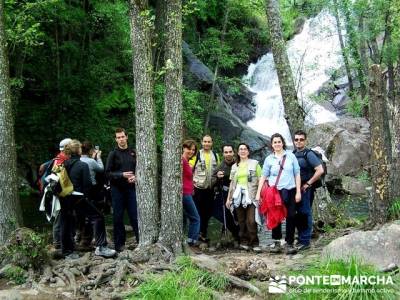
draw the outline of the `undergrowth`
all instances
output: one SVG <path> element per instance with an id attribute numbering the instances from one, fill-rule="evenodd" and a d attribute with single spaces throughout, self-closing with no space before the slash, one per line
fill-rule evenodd
<path id="1" fill-rule="evenodd" d="M 384 300 L 399 299 L 400 295 L 399 281 L 400 279 L 398 274 L 390 273 L 383 273 L 378 271 L 372 266 L 365 264 L 356 257 L 352 257 L 347 260 L 337 260 L 329 259 L 310 266 L 304 270 L 300 271 L 293 271 L 290 275 L 307 277 L 316 276 L 328 276 L 327 282 L 314 280 L 314 282 L 306 282 L 305 284 L 294 287 L 289 287 L 284 299 L 330 300 L 352 299 L 357 300 L 361 299 L 366 300 L 380 299 Z M 341 281 L 341 284 L 331 284 L 340 276 L 347 278 L 351 278 L 351 281 Z M 363 277 L 372 279 L 365 282 L 361 280 L 354 280 L 355 277 L 359 279 Z M 377 281 L 374 278 L 381 278 L 381 281 Z M 298 284 L 303 283 L 299 280 Z"/>
<path id="2" fill-rule="evenodd" d="M 198 268 L 192 263 L 189 257 L 181 257 L 177 259 L 177 267 L 176 271 L 171 271 L 164 274 L 162 276 L 150 275 L 147 281 L 140 285 L 132 295 L 127 298 L 130 299 L 140 299 L 153 300 L 151 299 L 164 300 L 193 299 L 199 300 L 214 299 L 214 291 L 223 291 L 229 282 L 222 276 L 213 274 Z"/>

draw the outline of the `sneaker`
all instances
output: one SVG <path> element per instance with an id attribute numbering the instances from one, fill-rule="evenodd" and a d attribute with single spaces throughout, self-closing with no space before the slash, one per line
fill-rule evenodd
<path id="1" fill-rule="evenodd" d="M 269 252 L 274 253 L 281 253 L 282 251 L 282 249 L 281 244 L 279 240 L 275 240 L 273 244 L 271 244 L 269 248 Z"/>
<path id="2" fill-rule="evenodd" d="M 262 251 L 261 247 L 257 246 L 255 246 L 254 248 L 253 246 L 253 251 L 257 253 L 263 252 Z"/>
<path id="3" fill-rule="evenodd" d="M 296 248 L 298 252 L 299 251 L 302 251 L 310 248 L 310 244 L 306 245 L 299 243 Z"/>
<path id="4" fill-rule="evenodd" d="M 96 247 L 95 254 L 95 255 L 105 257 L 107 258 L 112 257 L 116 255 L 116 251 L 107 247 L 108 246 L 98 246 L 100 247 Z"/>
<path id="5" fill-rule="evenodd" d="M 297 253 L 297 249 L 291 244 L 287 244 L 285 253 L 288 255 L 292 254 L 296 254 Z"/>
<path id="6" fill-rule="evenodd" d="M 70 253 L 64 256 L 65 259 L 68 260 L 72 260 L 79 259 L 79 255 L 77 253 L 73 252 Z"/>
<path id="7" fill-rule="evenodd" d="M 248 251 L 246 250 L 249 250 L 249 246 L 248 246 L 244 244 L 240 244 L 239 247 L 240 249 Z"/>

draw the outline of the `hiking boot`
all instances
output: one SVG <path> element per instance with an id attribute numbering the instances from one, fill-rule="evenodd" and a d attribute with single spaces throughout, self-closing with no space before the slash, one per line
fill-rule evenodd
<path id="1" fill-rule="evenodd" d="M 198 238 L 199 242 L 206 243 L 208 244 L 210 240 L 208 238 L 204 237 L 201 235 L 199 235 L 199 240 Z"/>
<path id="2" fill-rule="evenodd" d="M 116 255 L 116 251 L 107 247 L 108 246 L 98 246 L 100 247 L 96 247 L 95 254 L 95 255 L 100 256 L 107 258 L 114 257 Z"/>
<path id="3" fill-rule="evenodd" d="M 272 253 L 281 253 L 282 251 L 282 249 L 281 244 L 279 240 L 275 240 L 277 241 L 273 241 L 275 242 L 269 246 L 269 252 Z"/>
<path id="4" fill-rule="evenodd" d="M 240 249 L 248 251 L 246 250 L 249 250 L 249 246 L 244 244 L 240 244 L 239 247 Z"/>
<path id="5" fill-rule="evenodd" d="M 254 246 L 253 249 L 253 251 L 257 253 L 261 253 L 262 252 L 262 248 L 258 246 Z"/>
<path id="6" fill-rule="evenodd" d="M 72 260 L 79 259 L 79 255 L 75 252 L 72 252 L 66 255 L 64 255 L 64 258 L 67 260 Z"/>
<path id="7" fill-rule="evenodd" d="M 310 248 L 310 244 L 306 245 L 299 243 L 296 248 L 297 251 L 303 251 Z"/>
<path id="8" fill-rule="evenodd" d="M 285 252 L 288 255 L 295 254 L 297 253 L 297 249 L 291 244 L 287 244 Z"/>

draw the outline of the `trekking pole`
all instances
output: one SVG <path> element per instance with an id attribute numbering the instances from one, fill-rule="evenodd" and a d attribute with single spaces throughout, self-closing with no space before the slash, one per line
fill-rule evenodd
<path id="1" fill-rule="evenodd" d="M 222 198 L 222 202 L 223 218 L 224 232 L 224 236 L 227 237 L 227 231 L 226 216 L 225 205 L 223 197 L 223 186 L 221 186 L 220 191 L 221 196 L 220 197 Z"/>

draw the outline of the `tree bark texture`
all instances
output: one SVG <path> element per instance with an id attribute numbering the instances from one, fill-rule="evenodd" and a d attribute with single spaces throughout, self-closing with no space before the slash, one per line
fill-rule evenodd
<path id="1" fill-rule="evenodd" d="M 397 69 L 396 76 L 394 81 L 395 83 L 395 92 L 394 101 L 391 107 L 390 120 L 391 118 L 391 136 L 392 152 L 391 175 L 391 200 L 393 200 L 400 197 L 400 141 L 400 63 L 397 63 Z M 400 62 L 400 56 L 399 59 Z"/>
<path id="2" fill-rule="evenodd" d="M 159 207 L 157 193 L 157 173 L 156 138 L 155 105 L 153 97 L 153 74 L 151 44 L 151 30 L 152 26 L 150 18 L 150 12 L 147 0 L 130 0 L 131 34 L 131 38 L 133 53 L 133 65 L 135 100 L 136 132 L 137 166 L 136 171 L 137 181 L 136 186 L 140 240 L 140 245 L 148 245 L 157 241 L 159 230 Z"/>
<path id="3" fill-rule="evenodd" d="M 390 204 L 390 180 L 389 182 L 390 174 L 391 150 L 388 118 L 384 87 L 384 83 L 381 69 L 379 65 L 373 64 L 370 69 L 369 98 L 370 132 L 371 130 L 371 174 L 373 186 L 372 198 L 372 207 L 370 207 L 370 217 L 373 222 L 382 224 L 387 221 L 389 202 Z"/>
<path id="4" fill-rule="evenodd" d="M 0 0 L 0 244 L 3 244 L 7 239 L 10 233 L 19 226 L 21 222 L 19 201 L 18 198 L 17 172 L 16 155 L 16 147 L 14 133 L 14 120 L 9 81 L 9 68 L 4 23 L 4 1 Z"/>
<path id="5" fill-rule="evenodd" d="M 266 0 L 266 10 L 271 40 L 273 56 L 279 80 L 280 88 L 286 113 L 286 117 L 291 133 L 293 134 L 295 130 L 302 129 L 304 126 L 304 114 L 303 110 L 300 106 L 298 100 L 292 73 L 286 49 L 285 41 L 282 34 L 281 18 L 279 8 L 279 4 L 277 0 Z"/>
<path id="6" fill-rule="evenodd" d="M 165 116 L 164 121 L 163 148 L 162 171 L 161 221 L 161 232 L 159 241 L 166 246 L 172 249 L 173 253 L 179 253 L 183 251 L 182 244 L 183 231 L 182 228 L 182 183 L 181 152 L 182 130 L 182 5 L 181 0 L 168 0 L 166 8 L 166 22 L 165 26 L 166 30 L 165 65 L 166 70 L 165 77 L 165 83 L 166 89 L 164 105 Z"/>

